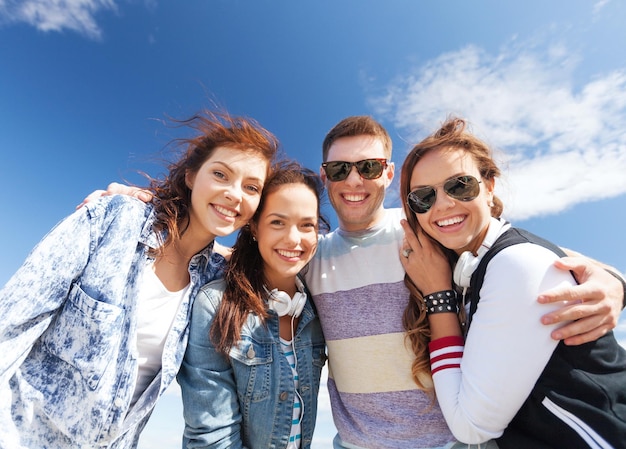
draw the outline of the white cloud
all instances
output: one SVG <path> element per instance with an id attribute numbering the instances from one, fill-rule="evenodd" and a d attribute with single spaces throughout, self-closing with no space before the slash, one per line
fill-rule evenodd
<path id="1" fill-rule="evenodd" d="M 596 17 L 600 12 L 611 0 L 598 0 L 593 6 L 593 16 Z"/>
<path id="2" fill-rule="evenodd" d="M 115 0 L 0 0 L 0 19 L 4 22 L 23 22 L 33 26 L 43 32 L 54 31 L 59 32 L 68 29 L 79 33 L 93 39 L 100 39 L 102 32 L 95 19 L 95 14 L 101 10 L 117 10 Z"/>
<path id="3" fill-rule="evenodd" d="M 579 88 L 574 86 L 573 74 L 581 58 L 569 53 L 564 45 L 551 45 L 543 50 L 510 45 L 494 56 L 475 46 L 440 55 L 387 86 L 384 94 L 372 97 L 371 101 L 378 113 L 391 119 L 397 127 L 408 134 L 403 139 L 413 144 L 436 129 L 449 114 L 468 118 L 474 132 L 507 158 L 499 164 L 503 171 L 503 185 L 497 190 L 505 202 L 507 219 L 521 219 L 559 212 L 578 203 L 616 196 L 626 192 L 623 174 L 626 170 L 626 134 L 623 129 L 626 122 L 626 68 L 598 75 Z"/>

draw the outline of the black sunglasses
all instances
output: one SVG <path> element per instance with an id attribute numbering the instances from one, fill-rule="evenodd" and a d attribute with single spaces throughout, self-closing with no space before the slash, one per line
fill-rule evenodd
<path id="1" fill-rule="evenodd" d="M 475 199 L 480 194 L 480 182 L 475 177 L 464 175 L 450 178 L 443 183 L 443 189 L 446 194 L 452 198 L 461 201 L 467 202 Z M 432 186 L 424 186 L 416 189 L 408 194 L 407 199 L 407 204 L 412 211 L 417 214 L 422 214 L 428 211 L 434 204 L 436 200 L 436 188 Z"/>
<path id="2" fill-rule="evenodd" d="M 329 181 L 334 182 L 345 180 L 351 172 L 352 166 L 355 166 L 359 174 L 362 178 L 370 180 L 379 178 L 387 166 L 387 159 L 366 159 L 356 162 L 334 161 L 322 163 L 322 167 L 324 170 Z"/>

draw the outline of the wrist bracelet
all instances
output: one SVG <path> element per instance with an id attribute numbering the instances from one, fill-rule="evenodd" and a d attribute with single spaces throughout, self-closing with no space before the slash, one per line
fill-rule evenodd
<path id="1" fill-rule="evenodd" d="M 443 291 L 435 292 L 425 296 L 424 299 L 424 303 L 427 315 L 437 313 L 458 313 L 458 303 L 456 290 L 445 290 Z"/>
<path id="2" fill-rule="evenodd" d="M 626 308 L 626 282 L 624 278 L 620 275 L 611 270 L 607 269 L 605 269 L 608 273 L 612 275 L 616 278 L 622 283 L 623 291 L 623 309 Z"/>

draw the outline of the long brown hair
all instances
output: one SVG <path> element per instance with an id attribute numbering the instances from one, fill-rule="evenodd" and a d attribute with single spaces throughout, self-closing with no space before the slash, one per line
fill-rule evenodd
<path id="1" fill-rule="evenodd" d="M 160 242 L 162 248 L 178 240 L 185 231 L 189 221 L 189 210 L 191 202 L 191 191 L 185 181 L 186 173 L 196 173 L 217 147 L 227 147 L 235 150 L 246 151 L 259 155 L 268 162 L 268 169 L 278 150 L 279 144 L 275 136 L 252 119 L 231 116 L 227 113 L 205 110 L 187 119 L 176 121 L 182 126 L 187 126 L 198 132 L 194 137 L 178 139 L 174 142 L 185 148 L 181 157 L 175 162 L 169 165 L 167 176 L 161 180 L 151 180 L 150 189 L 153 193 L 152 203 L 154 204 L 156 217 L 154 227 L 155 231 L 166 231 L 165 241 Z"/>
<path id="2" fill-rule="evenodd" d="M 210 331 L 210 337 L 219 352 L 227 354 L 232 346 L 239 340 L 241 329 L 245 323 L 249 313 L 257 314 L 263 321 L 268 317 L 265 297 L 267 296 L 265 290 L 266 280 L 264 274 L 264 264 L 257 243 L 253 237 L 251 228 L 248 224 L 241 229 L 234 245 L 228 269 L 225 276 L 226 288 L 220 305 Z M 265 206 L 267 196 L 285 185 L 294 184 L 302 184 L 309 188 L 316 196 L 318 201 L 318 231 L 327 231 L 330 227 L 329 222 L 320 214 L 320 207 L 324 191 L 324 186 L 319 176 L 314 172 L 292 161 L 283 161 L 276 165 L 266 181 L 262 194 L 259 206 L 250 223 L 257 224 Z"/>
<path id="3" fill-rule="evenodd" d="M 416 232 L 419 228 L 419 224 L 415 215 L 408 206 L 407 197 L 410 192 L 410 186 L 413 169 L 425 154 L 437 150 L 451 150 L 460 149 L 466 151 L 473 157 L 480 172 L 481 178 L 491 180 L 500 175 L 500 171 L 493 159 L 491 150 L 485 143 L 467 131 L 467 124 L 465 120 L 459 118 L 451 117 L 445 121 L 438 130 L 413 147 L 407 156 L 402 166 L 400 182 L 400 194 L 405 215 L 410 227 Z M 427 387 L 420 379 L 431 377 L 428 344 L 430 340 L 430 330 L 424 306 L 422 293 L 406 274 L 404 281 L 411 294 L 410 300 L 404 312 L 403 323 L 415 357 L 412 366 L 412 375 L 415 382 L 424 390 L 434 391 L 431 382 Z M 491 210 L 492 217 L 500 217 L 503 210 L 503 203 L 494 195 Z M 440 247 L 453 267 L 458 257 L 455 252 L 444 247 L 437 242 L 431 239 L 436 245 Z M 460 319 L 463 319 L 464 311 L 460 310 Z M 426 239 L 430 237 L 424 233 Z"/>

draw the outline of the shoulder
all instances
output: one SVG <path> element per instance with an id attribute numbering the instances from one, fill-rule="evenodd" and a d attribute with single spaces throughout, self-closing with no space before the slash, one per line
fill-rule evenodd
<path id="1" fill-rule="evenodd" d="M 224 279 L 218 279 L 204 285 L 199 291 L 194 301 L 193 310 L 193 314 L 214 314 L 219 306 L 226 288 L 226 283 Z"/>
<path id="2" fill-rule="evenodd" d="M 153 210 L 152 205 L 143 202 L 135 198 L 125 195 L 113 195 L 100 198 L 93 202 L 87 203 L 84 207 L 88 215 L 93 219 L 103 218 L 107 217 L 112 218 L 117 217 L 121 215 L 134 218 L 147 218 Z"/>
<path id="3" fill-rule="evenodd" d="M 506 248 L 506 247 L 522 243 L 528 243 L 543 247 L 551 251 L 559 256 L 564 256 L 565 254 L 562 249 L 553 243 L 524 229 L 513 227 L 511 227 L 497 239 L 492 248 L 496 251 L 501 248 Z"/>
<path id="4" fill-rule="evenodd" d="M 567 281 L 574 281 L 571 275 L 568 271 L 558 270 L 553 264 L 560 256 L 552 250 L 542 245 L 529 241 L 519 243 L 505 247 L 496 254 L 489 263 L 488 270 L 491 274 L 492 278 L 511 285 L 518 285 L 521 283 L 537 283 Z"/>
<path id="5" fill-rule="evenodd" d="M 405 218 L 404 212 L 402 208 L 385 208 L 385 213 L 388 219 L 399 222 L 401 219 Z"/>
<path id="6" fill-rule="evenodd" d="M 406 218 L 404 212 L 402 208 L 393 208 L 389 209 L 385 209 L 385 229 L 395 235 L 395 239 L 399 236 L 404 237 L 404 231 L 401 224 L 401 220 Z"/>
<path id="7" fill-rule="evenodd" d="M 548 241 L 523 229 L 512 227 L 500 236 L 491 248 L 492 258 L 514 264 L 524 265 L 530 262 L 541 260 L 548 260 L 553 261 L 565 254 L 559 247 Z"/>
<path id="8" fill-rule="evenodd" d="M 493 261 L 500 264 L 505 263 L 510 266 L 520 268 L 527 265 L 536 263 L 543 260 L 547 260 L 552 261 L 556 260 L 559 256 L 549 249 L 537 244 L 529 242 L 524 242 L 504 248 L 493 257 Z"/>

